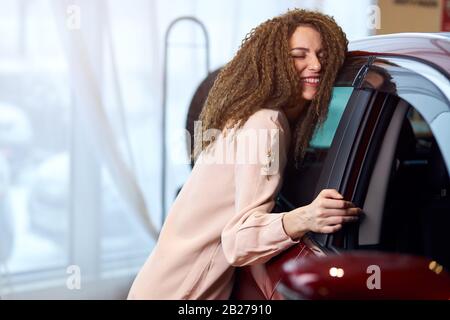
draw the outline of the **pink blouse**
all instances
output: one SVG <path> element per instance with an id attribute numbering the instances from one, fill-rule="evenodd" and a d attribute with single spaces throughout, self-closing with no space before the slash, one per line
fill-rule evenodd
<path id="1" fill-rule="evenodd" d="M 261 266 L 269 259 L 296 243 L 285 233 L 282 223 L 282 217 L 285 213 L 271 214 L 287 160 L 287 154 L 290 138 L 290 130 L 288 120 L 282 111 L 262 109 L 250 116 L 240 130 L 232 129 L 232 134 L 219 133 L 214 144 L 199 156 L 191 174 L 170 209 L 156 245 L 150 256 L 138 274 L 129 293 L 128 299 L 228 299 L 232 290 L 235 267 L 250 265 L 256 281 L 267 297 L 271 293 Z"/>

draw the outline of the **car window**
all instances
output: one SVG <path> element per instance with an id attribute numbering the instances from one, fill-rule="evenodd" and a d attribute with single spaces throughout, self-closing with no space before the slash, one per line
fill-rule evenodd
<path id="1" fill-rule="evenodd" d="M 310 148 L 314 149 L 323 148 L 329 148 L 330 146 L 339 123 L 348 101 L 353 91 L 353 87 L 334 87 L 332 94 L 332 98 L 330 102 L 329 110 L 326 121 L 324 123 L 321 127 L 317 129 L 310 143 Z"/>
<path id="2" fill-rule="evenodd" d="M 279 200 L 274 211 L 277 212 L 285 210 L 291 207 L 304 205 L 312 201 L 317 183 L 322 170 L 325 159 L 346 106 L 353 92 L 353 87 L 334 87 L 332 93 L 328 115 L 325 121 L 321 127 L 317 128 L 310 142 L 303 160 L 298 169 L 292 162 L 288 163 L 284 176 L 284 181 L 282 189 L 279 195 Z"/>
<path id="3" fill-rule="evenodd" d="M 446 267 L 450 268 L 450 254 L 447 230 L 450 223 L 450 178 L 441 151 L 429 126 L 420 113 L 411 106 L 402 123 L 391 165 L 388 185 L 385 191 L 385 201 L 378 244 L 371 247 L 378 250 L 411 254 L 425 256 L 435 260 Z"/>

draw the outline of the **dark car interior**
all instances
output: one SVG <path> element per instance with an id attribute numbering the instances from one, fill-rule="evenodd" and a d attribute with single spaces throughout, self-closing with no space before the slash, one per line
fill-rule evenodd
<path id="1" fill-rule="evenodd" d="M 313 148 L 309 147 L 303 160 L 297 169 L 293 161 L 289 162 L 286 167 L 283 179 L 283 186 L 278 196 L 274 212 L 282 212 L 287 210 L 291 210 L 300 206 L 306 205 L 314 200 L 315 190 L 315 186 L 319 178 L 322 171 L 326 156 L 329 150 L 328 148 Z"/>
<path id="2" fill-rule="evenodd" d="M 425 121 L 412 107 L 403 122 L 398 141 L 394 161 L 392 165 L 381 230 L 380 243 L 377 249 L 385 251 L 391 251 L 426 256 L 437 261 L 446 267 L 450 268 L 450 250 L 448 250 L 447 232 L 450 221 L 450 197 L 448 193 L 450 189 L 450 179 L 438 145 Z"/>
<path id="3" fill-rule="evenodd" d="M 446 167 L 438 145 L 427 123 L 417 110 L 404 101 L 400 101 L 395 108 L 395 112 L 390 119 L 390 123 L 382 140 L 378 142 L 381 146 L 374 165 L 364 204 L 366 219 L 361 222 L 359 229 L 359 240 L 357 248 L 361 250 L 373 250 L 402 253 L 423 256 L 433 259 L 449 269 L 450 258 L 446 230 L 450 220 L 450 199 L 449 195 L 450 181 Z"/>

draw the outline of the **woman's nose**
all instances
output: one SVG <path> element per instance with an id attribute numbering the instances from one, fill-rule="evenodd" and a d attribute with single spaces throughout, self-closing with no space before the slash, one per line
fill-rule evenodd
<path id="1" fill-rule="evenodd" d="M 320 72 L 321 68 L 321 65 L 319 59 L 315 56 L 313 57 L 312 57 L 309 63 L 308 69 L 315 72 Z"/>

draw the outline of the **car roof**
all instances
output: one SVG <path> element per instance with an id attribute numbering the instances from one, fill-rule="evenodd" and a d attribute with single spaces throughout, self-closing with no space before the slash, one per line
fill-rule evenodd
<path id="1" fill-rule="evenodd" d="M 369 55 L 386 56 L 401 56 L 419 59 L 433 65 L 445 73 L 447 77 L 450 77 L 450 32 L 444 32 L 440 33 L 399 33 L 393 34 L 372 36 L 352 41 L 349 44 L 349 56 Z"/>

